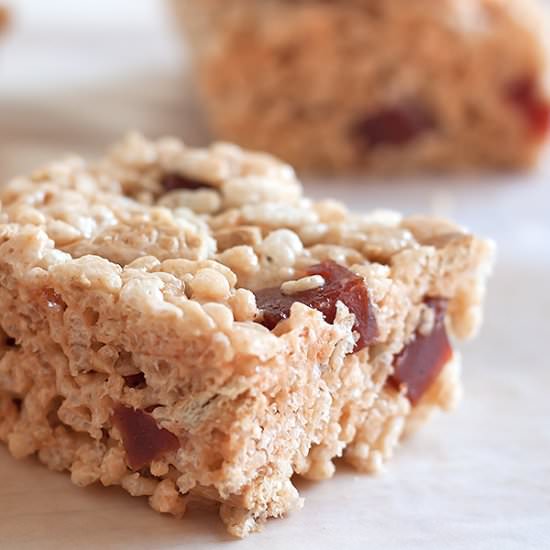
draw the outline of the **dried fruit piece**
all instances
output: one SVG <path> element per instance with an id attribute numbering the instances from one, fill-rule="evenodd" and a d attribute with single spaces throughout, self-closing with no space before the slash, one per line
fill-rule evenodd
<path id="1" fill-rule="evenodd" d="M 296 302 L 302 303 L 321 312 L 328 323 L 333 323 L 336 315 L 336 305 L 338 301 L 344 303 L 355 316 L 354 330 L 358 332 L 359 336 L 354 351 L 358 351 L 376 340 L 378 333 L 378 329 L 366 285 L 362 277 L 355 274 L 347 268 L 332 261 L 325 261 L 320 264 L 310 267 L 304 275 L 321 275 L 326 282 L 322 287 L 295 293 L 291 295 L 284 295 L 279 286 L 260 290 L 255 293 L 258 307 L 261 311 L 259 322 L 271 330 L 282 320 L 288 318 L 292 304 Z"/>
<path id="2" fill-rule="evenodd" d="M 165 192 L 176 190 L 187 190 L 210 189 L 216 188 L 215 187 L 203 181 L 175 173 L 169 173 L 164 175 L 161 181 L 161 184 Z"/>
<path id="3" fill-rule="evenodd" d="M 168 452 L 177 450 L 180 445 L 178 438 L 166 429 L 158 427 L 154 418 L 145 412 L 121 405 L 117 405 L 114 410 L 112 418 L 113 425 L 119 430 L 127 456 L 127 462 L 131 469 L 138 470 L 148 465 L 154 460 L 161 457 Z"/>
<path id="4" fill-rule="evenodd" d="M 433 116 L 426 108 L 413 102 L 409 102 L 385 108 L 366 117 L 354 125 L 352 129 L 352 135 L 356 141 L 370 148 L 382 145 L 391 145 L 400 146 L 408 143 L 427 131 L 434 129 L 435 125 Z"/>
<path id="5" fill-rule="evenodd" d="M 547 100 L 540 97 L 535 80 L 531 77 L 524 77 L 512 83 L 509 87 L 506 94 L 508 98 L 518 109 L 522 111 L 525 117 L 529 128 L 534 138 L 542 139 L 547 135 L 550 129 L 550 104 Z"/>
<path id="6" fill-rule="evenodd" d="M 446 363 L 452 358 L 453 352 L 447 334 L 444 321 L 447 307 L 447 299 L 429 298 L 425 302 L 434 312 L 434 323 L 430 334 L 424 335 L 417 331 L 414 338 L 396 357 L 394 361 L 394 372 L 390 379 L 390 383 L 398 389 L 405 388 L 406 394 L 412 405 L 417 404 L 421 397 L 426 392 L 437 377 Z"/>

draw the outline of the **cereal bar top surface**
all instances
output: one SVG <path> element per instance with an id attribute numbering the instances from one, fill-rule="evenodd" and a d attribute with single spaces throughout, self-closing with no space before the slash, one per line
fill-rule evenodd
<path id="1" fill-rule="evenodd" d="M 245 24 L 259 25 L 267 40 L 285 33 L 286 28 L 275 29 L 274 19 L 295 16 L 304 25 L 319 23 L 316 19 L 320 14 L 329 14 L 337 19 L 344 10 L 361 10 L 378 25 L 383 26 L 387 20 L 405 21 L 409 19 L 444 28 L 454 33 L 456 38 L 476 39 L 489 35 L 496 35 L 509 29 L 510 24 L 514 24 L 516 31 L 520 28 L 538 33 L 544 33 L 546 15 L 538 0 L 419 0 L 412 2 L 405 0 L 347 0 L 343 2 L 333 2 L 325 0 L 236 0 L 229 3 L 222 0 L 204 0 L 199 3 L 188 0 L 173 0 L 175 11 L 185 16 L 184 26 L 191 32 L 194 43 L 206 45 L 216 41 L 220 36 L 209 34 L 201 34 L 200 29 L 205 22 L 222 22 L 222 28 L 230 30 Z M 321 25 L 320 32 L 324 30 Z"/>
<path id="2" fill-rule="evenodd" d="M 160 313 L 181 308 L 183 299 L 213 308 L 215 302 L 229 306 L 234 321 L 253 323 L 258 315 L 254 292 L 281 285 L 282 294 L 311 290 L 323 285 L 322 275 L 307 271 L 327 260 L 346 267 L 366 280 L 382 335 L 391 331 L 391 318 L 384 301 L 400 292 L 405 300 L 418 303 L 427 295 L 451 298 L 465 289 L 475 287 L 490 262 L 491 246 L 447 221 L 427 218 L 402 218 L 396 212 L 378 211 L 362 215 L 352 213 L 334 200 L 314 202 L 304 197 L 293 169 L 268 155 L 244 151 L 233 145 L 218 143 L 206 149 L 194 149 L 171 137 L 152 142 L 135 133 L 129 135 L 98 162 L 91 164 L 72 157 L 6 183 L 0 191 L 2 242 L 11 239 L 10 249 L 3 252 L 24 277 L 36 276 L 35 267 L 73 290 L 76 281 L 88 281 L 88 288 L 124 288 L 127 295 L 135 295 L 136 307 Z M 480 292 L 473 292 L 461 309 L 479 307 Z M 461 336 L 471 333 L 478 321 L 460 322 L 465 326 L 455 331 Z M 211 313 L 221 318 L 228 312 Z"/>

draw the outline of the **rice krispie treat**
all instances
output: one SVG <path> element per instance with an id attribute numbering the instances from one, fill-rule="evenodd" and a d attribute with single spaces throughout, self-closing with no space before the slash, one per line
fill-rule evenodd
<path id="1" fill-rule="evenodd" d="M 469 167 L 523 167 L 533 163 L 548 132 L 550 120 L 550 99 L 543 82 L 546 65 L 541 10 L 529 0 L 345 0 L 332 2 L 320 0 L 201 0 L 173 0 L 177 18 L 181 21 L 192 46 L 199 85 L 211 126 L 216 135 L 256 149 L 272 152 L 300 168 L 321 171 L 341 170 L 387 172 L 422 169 L 434 170 Z"/>
<path id="2" fill-rule="evenodd" d="M 318 480 L 333 476 L 335 458 L 342 457 L 362 472 L 376 471 L 390 458 L 403 433 L 417 427 L 433 410 L 450 408 L 460 395 L 459 357 L 451 342 L 471 336 L 479 326 L 484 285 L 491 263 L 492 245 L 443 220 L 417 217 L 404 219 L 394 212 L 350 213 L 340 202 L 307 200 L 291 168 L 266 155 L 246 152 L 227 143 L 194 150 L 171 138 L 151 142 L 132 134 L 99 162 L 90 165 L 76 157 L 53 164 L 5 184 L 0 193 L 0 436 L 16 459 L 35 454 L 52 470 L 68 470 L 75 485 L 119 485 L 135 496 L 147 496 L 153 509 L 181 517 L 189 503 L 202 498 L 219 504 L 220 514 L 232 535 L 245 536 L 266 522 L 303 505 L 291 478 L 295 474 Z"/>
<path id="3" fill-rule="evenodd" d="M 4 31 L 8 26 L 10 17 L 9 16 L 9 12 L 7 8 L 1 5 L 0 6 L 0 32 Z"/>

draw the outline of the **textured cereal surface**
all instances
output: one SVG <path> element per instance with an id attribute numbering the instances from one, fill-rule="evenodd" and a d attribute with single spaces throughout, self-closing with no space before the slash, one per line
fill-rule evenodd
<path id="1" fill-rule="evenodd" d="M 174 8 L 194 53 L 196 71 L 209 122 L 216 135 L 248 147 L 269 151 L 300 168 L 321 171 L 364 170 L 384 173 L 420 169 L 442 170 L 471 167 L 519 167 L 533 163 L 548 131 L 550 98 L 544 81 L 547 65 L 545 16 L 536 1 L 524 0 L 355 0 L 337 1 L 239 0 L 228 2 L 221 0 L 173 0 Z M 512 98 L 519 85 L 522 90 L 518 101 Z"/>
<path id="2" fill-rule="evenodd" d="M 0 437 L 17 459 L 34 454 L 53 470 L 68 470 L 75 485 L 120 485 L 133 496 L 147 496 L 153 509 L 180 517 L 196 498 L 220 502 L 220 515 L 233 535 L 244 536 L 260 527 L 267 518 L 282 516 L 303 504 L 291 478 L 296 473 L 316 480 L 333 476 L 333 459 L 342 456 L 361 471 L 377 471 L 392 454 L 404 430 L 413 431 L 435 408 L 450 408 L 459 396 L 458 354 L 450 361 L 418 405 L 412 409 L 404 391 L 388 385 L 395 356 L 422 330 L 429 330 L 430 311 L 423 301 L 428 295 L 448 299 L 447 330 L 458 339 L 469 337 L 478 329 L 486 277 L 490 269 L 493 246 L 445 220 L 401 217 L 394 212 L 380 211 L 356 215 L 334 200 L 314 202 L 304 197 L 292 168 L 268 156 L 221 143 L 197 151 L 172 138 L 153 142 L 133 133 L 93 165 L 72 157 L 6 183 L 0 193 Z M 321 288 L 325 281 L 303 275 L 306 268 L 329 258 L 365 279 L 378 328 L 377 342 L 355 353 L 354 316 L 340 300 L 334 321 L 328 324 L 319 311 L 295 302 L 288 317 L 271 331 L 260 325 L 254 290 L 281 285 L 284 295 Z M 130 469 L 122 433 L 113 422 L 113 411 L 120 406 L 148 412 L 159 427 L 176 436 L 180 445 L 137 471 Z M 173 181 L 186 181 L 186 189 L 176 189 Z"/>

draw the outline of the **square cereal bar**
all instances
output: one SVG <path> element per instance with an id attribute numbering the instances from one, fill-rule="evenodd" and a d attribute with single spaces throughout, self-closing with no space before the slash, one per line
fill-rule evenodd
<path id="1" fill-rule="evenodd" d="M 398 172 L 421 169 L 444 170 L 468 167 L 523 167 L 533 164 L 548 132 L 550 120 L 550 98 L 544 81 L 547 64 L 544 36 L 548 32 L 540 4 L 529 0 L 233 0 L 173 0 L 175 18 L 183 25 L 191 48 L 200 89 L 212 129 L 218 137 L 280 156 L 298 168 L 317 171 L 348 171 Z"/>
<path id="2" fill-rule="evenodd" d="M 0 32 L 4 31 L 8 26 L 10 18 L 10 15 L 8 9 L 2 5 L 0 5 Z"/>
<path id="3" fill-rule="evenodd" d="M 68 470 L 75 485 L 119 485 L 135 496 L 147 495 L 154 510 L 182 516 L 189 501 L 205 499 L 219 503 L 221 516 L 231 534 L 242 537 L 259 528 L 267 518 L 282 516 L 303 503 L 291 479 L 295 473 L 317 481 L 334 475 L 333 459 L 341 457 L 363 472 L 377 471 L 390 458 L 402 435 L 418 426 L 433 410 L 450 408 L 460 395 L 459 358 L 450 341 L 471 336 L 478 327 L 486 277 L 491 266 L 492 246 L 451 223 L 431 218 L 405 218 L 385 210 L 359 216 L 333 200 L 314 202 L 304 197 L 292 168 L 266 155 L 247 152 L 229 144 L 216 144 L 207 149 L 193 149 L 172 138 L 151 142 L 132 134 L 100 161 L 90 165 L 76 157 L 61 161 L 5 184 L 0 192 L 0 436 L 16 459 L 35 454 L 52 470 Z"/>

